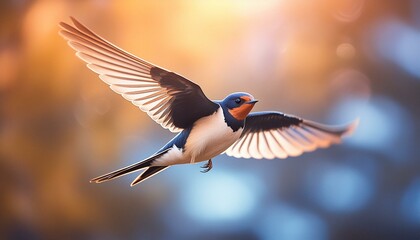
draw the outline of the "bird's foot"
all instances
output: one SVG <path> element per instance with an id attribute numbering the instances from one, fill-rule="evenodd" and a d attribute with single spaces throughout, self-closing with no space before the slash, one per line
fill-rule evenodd
<path id="1" fill-rule="evenodd" d="M 206 173 L 210 171 L 212 168 L 213 166 L 211 158 L 209 161 L 208 159 L 208 162 L 202 166 L 200 167 L 203 168 L 205 169 L 200 172 L 205 173 Z"/>

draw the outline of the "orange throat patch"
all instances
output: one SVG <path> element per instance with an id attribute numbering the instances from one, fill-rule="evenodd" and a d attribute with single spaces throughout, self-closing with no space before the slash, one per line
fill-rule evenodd
<path id="1" fill-rule="evenodd" d="M 232 109 L 230 109 L 228 110 L 231 115 L 237 120 L 241 121 L 245 119 L 254 106 L 254 104 L 244 104 L 239 107 Z"/>

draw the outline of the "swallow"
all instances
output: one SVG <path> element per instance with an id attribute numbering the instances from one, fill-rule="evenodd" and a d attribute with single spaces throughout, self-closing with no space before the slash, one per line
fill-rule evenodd
<path id="1" fill-rule="evenodd" d="M 72 17 L 73 26 L 62 22 L 60 24 L 60 34 L 76 52 L 76 56 L 87 63 L 87 67 L 97 74 L 114 91 L 148 114 L 154 121 L 177 135 L 154 154 L 148 158 L 134 164 L 92 179 L 90 182 L 101 183 L 139 170 L 146 169 L 130 184 L 133 186 L 159 173 L 173 165 L 184 164 L 190 164 L 207 161 L 203 167 L 205 173 L 213 168 L 212 159 L 223 153 L 236 158 L 272 159 L 276 158 L 282 159 L 329 146 L 340 142 L 343 136 L 350 135 L 357 126 L 358 120 L 342 126 L 329 126 L 276 111 L 256 112 L 250 113 L 257 101 L 250 93 L 240 92 L 232 93 L 222 100 L 211 100 L 207 98 L 200 86 L 193 82 L 175 73 L 148 62 L 125 51 L 104 39 L 83 25 Z"/>

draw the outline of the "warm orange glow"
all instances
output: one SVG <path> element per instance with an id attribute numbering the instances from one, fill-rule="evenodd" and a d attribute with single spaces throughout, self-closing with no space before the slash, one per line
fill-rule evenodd
<path id="1" fill-rule="evenodd" d="M 254 110 L 275 110 L 330 123 L 337 123 L 332 112 L 342 100 L 356 99 L 360 105 L 367 103 L 374 97 L 385 99 L 414 119 L 414 129 L 402 121 L 400 115 L 388 115 L 398 127 L 404 128 L 399 134 L 411 133 L 410 142 L 398 136 L 389 151 L 404 150 L 403 154 L 376 153 L 377 149 L 361 152 L 355 147 L 346 150 L 346 145 L 331 151 L 347 150 L 346 154 L 361 159 L 375 158 L 374 165 L 384 164 L 381 157 L 407 159 L 411 157 L 409 149 L 419 142 L 418 135 L 419 78 L 394 61 L 411 62 L 403 57 L 407 55 L 418 62 L 419 4 L 415 1 L 318 0 L 311 1 L 259 0 L 198 1 L 184 0 L 158 1 L 110 1 L 106 0 L 84 1 L 8 0 L 0 4 L 0 185 L 2 200 L 0 204 L 1 221 L 0 234 L 3 238 L 53 239 L 74 238 L 108 238 L 115 239 L 164 238 L 172 235 L 175 228 L 168 219 L 185 219 L 165 210 L 174 209 L 181 215 L 174 200 L 186 185 L 197 181 L 188 174 L 174 179 L 181 171 L 176 168 L 167 176 L 136 189 L 126 188 L 130 178 L 99 186 L 89 185 L 89 179 L 152 154 L 174 136 L 152 120 L 144 113 L 111 90 L 75 56 L 74 52 L 58 34 L 60 21 L 69 22 L 72 15 L 98 34 L 119 47 L 150 62 L 180 74 L 198 84 L 209 99 L 221 99 L 233 92 L 248 92 L 260 100 Z M 297 191 L 297 187 L 288 187 L 289 182 L 276 181 L 287 174 L 281 174 L 271 179 L 266 179 L 257 172 L 274 173 L 270 171 L 256 171 L 255 177 L 266 183 L 273 195 L 267 195 L 267 199 L 276 199 L 289 193 L 277 191 Z M 212 228 L 208 232 L 198 228 L 196 233 L 206 232 L 208 239 L 248 236 L 237 229 L 228 233 L 239 235 L 224 236 Z M 253 109 L 254 104 L 244 104 L 229 112 L 240 121 Z M 305 207 L 325 221 L 333 232 L 337 233 L 326 212 Z M 398 172 L 379 174 L 387 182 L 408 182 L 408 175 L 396 181 L 385 176 L 398 177 Z M 416 173 L 405 168 L 415 166 L 407 162 L 398 166 L 399 172 Z M 291 169 L 296 177 L 307 173 L 298 171 L 304 163 Z M 186 234 L 173 239 L 196 239 L 201 236 Z M 263 206 L 259 216 L 250 215 L 250 219 L 261 219 L 267 210 Z M 358 108 L 341 109 L 343 113 L 356 113 Z M 272 182 L 281 182 L 282 188 L 269 186 Z M 407 69 L 417 73 L 416 62 Z M 245 234 L 258 234 L 256 226 Z M 191 221 L 187 228 L 195 230 L 197 226 Z M 387 126 L 379 122 L 368 127 Z M 333 162 L 344 165 L 351 160 Z M 334 235 L 338 240 L 349 236 Z M 342 229 L 346 234 L 356 229 Z M 220 170 L 238 171 L 233 167 Z M 390 34 L 380 35 L 385 28 Z M 306 196 L 290 192 L 291 196 Z M 336 152 L 330 157 L 342 156 Z M 298 203 L 311 202 L 299 199 Z M 267 238 L 254 235 L 250 238 Z M 397 36 L 406 30 L 408 34 Z M 138 236 L 145 231 L 147 236 Z M 375 111 L 370 116 L 378 115 Z"/>

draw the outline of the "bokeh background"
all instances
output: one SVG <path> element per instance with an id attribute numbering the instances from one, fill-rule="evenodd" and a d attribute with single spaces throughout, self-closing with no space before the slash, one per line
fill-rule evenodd
<path id="1" fill-rule="evenodd" d="M 4 0 L 0 3 L 0 239 L 348 239 L 420 239 L 420 54 L 420 1 L 369 0 L 265 1 L 112 1 L 104 0 L 84 1 Z M 256 110 L 277 110 L 329 124 L 341 124 L 360 117 L 360 125 L 355 134 L 340 145 L 284 160 L 255 160 L 235 159 L 223 155 L 214 160 L 214 169 L 206 174 L 200 173 L 199 165 L 180 166 L 174 167 L 133 188 L 129 186 L 135 174 L 102 184 L 90 184 L 88 179 L 143 159 L 153 153 L 173 136 L 128 102 L 113 92 L 77 58 L 58 33 L 60 21 L 70 22 L 68 16 L 73 16 L 110 41 L 151 62 L 181 74 L 199 84 L 211 99 L 221 99 L 233 91 L 247 91 L 259 99 Z"/>

